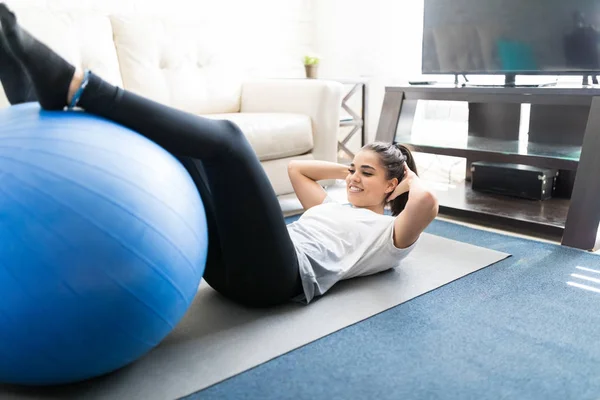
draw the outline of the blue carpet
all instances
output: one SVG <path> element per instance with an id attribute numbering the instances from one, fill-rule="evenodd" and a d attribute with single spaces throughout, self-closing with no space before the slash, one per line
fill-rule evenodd
<path id="1" fill-rule="evenodd" d="M 437 220 L 426 231 L 445 237 L 509 253 L 513 256 L 362 322 L 335 333 L 189 397 L 193 399 L 459 399 L 597 399 L 600 395 L 600 298 L 600 274 L 581 269 L 583 267 L 600 271 L 600 257 L 578 250 L 496 234 Z M 596 292 L 568 285 L 570 281 L 596 288 Z M 570 276 L 577 274 L 599 279 L 597 283 Z"/>

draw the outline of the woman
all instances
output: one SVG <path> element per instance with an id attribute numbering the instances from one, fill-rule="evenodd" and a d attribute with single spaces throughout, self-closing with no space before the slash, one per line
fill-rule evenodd
<path id="1" fill-rule="evenodd" d="M 437 215 L 438 207 L 436 198 L 421 182 L 417 175 L 414 159 L 409 149 L 404 146 L 382 143 L 373 143 L 363 147 L 356 155 L 350 167 L 333 163 L 314 161 L 292 161 L 289 166 L 289 175 L 295 191 L 303 207 L 307 210 L 299 220 L 289 226 L 290 236 L 297 249 L 304 292 L 300 299 L 309 301 L 315 296 L 322 295 L 340 280 L 361 276 L 369 275 L 396 267 L 414 247 L 421 233 Z M 349 206 L 333 202 L 317 181 L 333 178 L 345 180 Z M 390 205 L 392 216 L 383 214 L 386 204 Z"/>
<path id="2" fill-rule="evenodd" d="M 437 204 L 433 195 L 425 189 L 414 172 L 414 163 L 408 150 L 385 144 L 369 145 L 357 155 L 351 168 L 332 163 L 296 162 L 290 164 L 289 173 L 297 195 L 308 212 L 288 229 L 282 215 L 279 203 L 259 160 L 242 132 L 231 122 L 206 119 L 162 105 L 111 85 L 92 73 L 78 70 L 19 26 L 14 15 L 4 4 L 0 4 L 0 22 L 3 30 L 0 39 L 0 79 L 11 104 L 37 100 L 44 109 L 55 110 L 78 107 L 88 112 L 108 119 L 134 130 L 152 140 L 179 158 L 194 180 L 205 206 L 208 224 L 209 246 L 204 279 L 216 290 L 232 300 L 250 306 L 269 306 L 297 299 L 309 302 L 340 280 L 392 268 L 409 252 L 423 230 L 437 214 Z M 316 181 L 330 178 L 346 178 L 351 207 L 333 204 Z M 395 198 L 392 207 L 394 217 L 383 215 L 384 205 Z"/>

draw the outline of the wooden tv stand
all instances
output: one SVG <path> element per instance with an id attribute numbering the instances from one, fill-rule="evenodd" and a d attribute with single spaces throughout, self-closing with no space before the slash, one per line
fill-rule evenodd
<path id="1" fill-rule="evenodd" d="M 500 87 L 463 87 L 451 85 L 447 86 L 393 86 L 386 89 L 376 137 L 378 141 L 407 143 L 420 152 L 467 158 L 467 180 L 462 186 L 438 193 L 440 213 L 473 219 L 482 223 L 535 231 L 560 238 L 563 245 L 588 250 L 594 249 L 600 218 L 600 120 L 600 89 L 577 87 L 542 87 L 538 88 Z M 545 201 L 533 201 L 471 191 L 469 180 L 469 164 L 478 160 L 525 164 L 560 169 L 560 176 L 555 197 Z M 469 104 L 469 130 L 467 141 L 436 143 L 434 139 L 414 138 L 411 134 L 415 110 L 418 100 L 463 101 Z M 519 133 L 521 104 L 531 104 L 529 135 L 527 146 L 519 145 Z"/>

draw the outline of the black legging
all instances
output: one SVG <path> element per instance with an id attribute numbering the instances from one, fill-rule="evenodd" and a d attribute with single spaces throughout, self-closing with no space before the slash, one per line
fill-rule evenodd
<path id="1" fill-rule="evenodd" d="M 165 106 L 114 86 L 91 74 L 89 83 L 79 101 L 79 106 L 87 112 L 101 116 L 134 130 L 155 142 L 178 158 L 188 171 L 196 184 L 206 209 L 209 239 L 209 247 L 204 278 L 209 285 L 226 297 L 249 306 L 269 306 L 285 302 L 302 292 L 297 259 L 293 244 L 289 236 L 277 197 L 254 151 L 242 132 L 233 122 L 207 119 Z"/>

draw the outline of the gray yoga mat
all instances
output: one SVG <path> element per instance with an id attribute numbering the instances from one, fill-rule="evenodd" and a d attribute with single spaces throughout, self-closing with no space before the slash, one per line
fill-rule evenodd
<path id="1" fill-rule="evenodd" d="M 401 267 L 377 275 L 341 282 L 325 295 L 309 305 L 289 304 L 268 310 L 247 309 L 231 303 L 203 283 L 193 304 L 181 323 L 155 350 L 133 364 L 110 375 L 76 385 L 49 389 L 35 389 L 0 386 L 0 399 L 63 399 L 67 398 L 102 399 L 131 399 L 158 400 L 175 399 L 203 389 L 341 329 L 358 322 L 508 257 L 507 254 L 424 233 L 420 242 Z"/>

